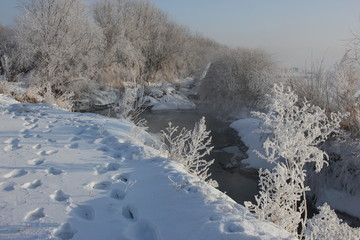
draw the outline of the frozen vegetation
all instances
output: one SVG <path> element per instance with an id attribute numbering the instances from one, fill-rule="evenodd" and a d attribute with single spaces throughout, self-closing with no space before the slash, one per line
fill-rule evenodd
<path id="1" fill-rule="evenodd" d="M 1 158 L 0 175 L 0 239 L 7 239 L 279 239 L 359 239 L 359 230 L 349 216 L 359 219 L 360 186 L 359 135 L 360 128 L 359 93 L 360 76 L 358 59 L 360 38 L 355 34 L 349 49 L 335 66 L 325 69 L 320 65 L 302 71 L 279 68 L 267 52 L 256 49 L 230 48 L 191 31 L 175 22 L 150 2 L 138 0 L 99 0 L 92 4 L 77 0 L 30 0 L 22 2 L 17 23 L 11 27 L 0 26 L 0 154 Z M 159 137 L 146 132 L 146 121 L 140 117 L 145 108 L 157 111 L 201 108 L 221 119 L 229 121 L 249 149 L 241 164 L 259 170 L 259 194 L 254 202 L 241 206 L 216 189 L 217 183 L 211 179 L 209 168 L 213 162 L 204 160 L 204 156 L 212 150 L 210 134 L 203 118 L 191 130 L 178 128 L 170 123 Z M 117 119 L 76 112 L 96 111 L 105 110 Z M 308 215 L 308 206 L 319 209 Z M 345 223 L 338 216 L 348 215 Z M 230 165 L 237 168 L 239 162 Z"/>
<path id="2" fill-rule="evenodd" d="M 159 151 L 158 140 L 126 120 L 108 118 L 93 114 L 84 114 L 65 111 L 47 104 L 24 104 L 0 94 L 0 128 L 1 166 L 0 170 L 1 224 L 0 239 L 120 239 L 198 239 L 290 239 L 290 234 L 269 222 L 258 219 L 244 208 L 222 193 L 194 175 L 187 173 L 186 166 L 164 157 L 167 152 Z"/>

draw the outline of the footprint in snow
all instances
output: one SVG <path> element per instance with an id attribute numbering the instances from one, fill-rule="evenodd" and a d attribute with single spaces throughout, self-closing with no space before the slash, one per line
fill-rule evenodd
<path id="1" fill-rule="evenodd" d="M 23 169 L 16 169 L 4 175 L 5 178 L 14 178 L 23 176 L 27 174 L 27 171 Z"/>
<path id="2" fill-rule="evenodd" d="M 65 148 L 71 149 L 75 149 L 79 147 L 79 144 L 77 143 L 73 143 L 65 145 Z"/>
<path id="3" fill-rule="evenodd" d="M 32 119 L 29 117 L 23 117 L 22 119 L 25 121 L 30 121 Z"/>
<path id="4" fill-rule="evenodd" d="M 64 201 L 68 200 L 70 196 L 67 194 L 66 194 L 61 190 L 57 190 L 52 194 L 50 196 L 51 198 L 56 201 Z"/>
<path id="5" fill-rule="evenodd" d="M 71 137 L 67 140 L 70 141 L 77 141 L 81 139 L 81 138 L 77 136 L 72 136 L 74 137 Z"/>
<path id="6" fill-rule="evenodd" d="M 43 150 L 38 152 L 35 154 L 42 156 L 46 156 L 55 154 L 59 151 L 57 150 L 49 150 L 47 151 Z"/>
<path id="7" fill-rule="evenodd" d="M 63 173 L 63 170 L 54 168 L 55 167 L 51 167 L 46 171 L 50 174 L 55 175 L 59 175 Z"/>
<path id="8" fill-rule="evenodd" d="M 218 213 L 214 213 L 216 214 L 212 214 L 209 218 L 210 221 L 218 221 L 222 219 L 222 215 Z"/>
<path id="9" fill-rule="evenodd" d="M 32 148 L 32 149 L 37 150 L 41 148 L 43 146 L 40 144 L 35 144 L 37 145 L 33 145 Z"/>
<path id="10" fill-rule="evenodd" d="M 114 180 L 120 182 L 120 181 L 125 183 L 129 181 L 130 177 L 130 174 L 126 173 L 119 173 L 121 174 L 117 174 L 113 176 L 112 175 L 112 180 Z"/>
<path id="11" fill-rule="evenodd" d="M 32 221 L 37 220 L 41 218 L 45 217 L 44 210 L 44 208 L 40 207 L 42 208 L 38 208 L 32 211 L 28 212 L 24 219 L 26 221 Z"/>
<path id="12" fill-rule="evenodd" d="M 132 220 L 136 220 L 137 218 L 137 213 L 135 208 L 131 206 L 128 205 L 128 206 L 123 207 L 122 210 L 122 215 L 126 218 Z"/>
<path id="13" fill-rule="evenodd" d="M 35 166 L 42 165 L 40 164 L 44 163 L 45 159 L 43 158 L 35 158 L 33 159 L 28 161 L 28 164 Z"/>
<path id="14" fill-rule="evenodd" d="M 21 146 L 16 144 L 12 144 L 14 145 L 8 145 L 4 147 L 4 151 L 7 152 L 16 150 L 21 148 Z"/>
<path id="15" fill-rule="evenodd" d="M 14 182 L 3 182 L 1 183 L 0 184 L 0 189 L 3 191 L 12 191 L 16 188 L 13 187 L 17 184 Z"/>
<path id="16" fill-rule="evenodd" d="M 17 138 L 8 138 L 7 140 L 3 141 L 5 144 L 18 144 L 19 143 L 19 139 Z"/>
<path id="17" fill-rule="evenodd" d="M 30 132 L 30 130 L 25 128 L 25 129 L 20 130 L 20 133 L 23 134 L 29 134 Z"/>
<path id="18" fill-rule="evenodd" d="M 100 174 L 107 173 L 105 172 L 112 171 L 116 171 L 122 166 L 118 163 L 107 163 L 103 166 L 98 166 L 95 168 L 97 173 Z"/>
<path id="19" fill-rule="evenodd" d="M 64 223 L 58 228 L 54 229 L 53 233 L 52 231 L 53 236 L 62 240 L 68 240 L 72 239 L 77 232 L 77 230 L 73 229 L 70 224 L 71 223 Z"/>
<path id="20" fill-rule="evenodd" d="M 151 223 L 145 220 L 140 220 L 137 222 L 128 229 L 126 231 L 129 236 L 130 239 L 137 240 L 157 240 L 159 239 L 159 235 L 155 228 L 153 227 Z"/>
<path id="21" fill-rule="evenodd" d="M 88 185 L 91 189 L 105 190 L 109 188 L 111 184 L 111 182 L 109 181 L 99 181 L 97 182 L 93 182 Z"/>
<path id="22" fill-rule="evenodd" d="M 228 222 L 230 223 L 226 223 L 224 227 L 225 231 L 232 233 L 239 232 L 243 232 L 244 230 L 244 229 L 241 225 L 241 223 L 240 223 Z"/>
<path id="23" fill-rule="evenodd" d="M 30 125 L 25 125 L 26 127 L 25 128 L 29 130 L 32 130 L 38 127 L 38 124 L 28 124 Z"/>
<path id="24" fill-rule="evenodd" d="M 95 211 L 93 207 L 89 205 L 77 205 L 71 210 L 71 214 L 72 213 L 81 218 L 85 220 L 94 220 L 95 218 Z"/>
<path id="25" fill-rule="evenodd" d="M 37 179 L 37 180 L 32 181 L 34 182 L 29 182 L 22 185 L 22 188 L 30 189 L 34 189 L 42 185 L 42 184 L 41 180 Z"/>
<path id="26" fill-rule="evenodd" d="M 15 138 L 10 138 L 4 141 L 5 144 L 9 144 L 4 147 L 4 151 L 6 151 L 6 152 L 15 150 L 21 148 L 21 146 L 19 144 L 19 139 Z"/>
<path id="27" fill-rule="evenodd" d="M 126 194 L 126 192 L 120 189 L 113 189 L 110 193 L 110 197 L 117 200 L 123 200 L 125 198 Z"/>

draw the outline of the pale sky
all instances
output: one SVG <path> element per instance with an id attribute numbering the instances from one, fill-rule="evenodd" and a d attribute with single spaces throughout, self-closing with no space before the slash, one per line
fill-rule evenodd
<path id="1" fill-rule="evenodd" d="M 271 53 L 279 64 L 290 67 L 294 66 L 301 67 L 309 66 L 311 62 L 318 61 L 324 58 L 326 65 L 330 65 L 340 60 L 348 44 L 347 40 L 352 37 L 352 32 L 360 33 L 360 0 L 150 0 L 157 6 L 168 14 L 175 21 L 186 26 L 193 31 L 201 33 L 221 43 L 235 47 L 261 48 Z M 13 23 L 18 12 L 15 8 L 19 0 L 0 0 L 0 24 L 8 25 Z"/>

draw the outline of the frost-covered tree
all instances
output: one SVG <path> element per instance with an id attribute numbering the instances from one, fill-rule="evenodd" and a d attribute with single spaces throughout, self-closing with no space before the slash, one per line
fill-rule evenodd
<path id="1" fill-rule="evenodd" d="M 161 132 L 163 137 L 164 137 L 164 141 L 168 147 L 169 158 L 179 162 L 184 165 L 185 168 L 188 172 L 197 176 L 202 180 L 206 181 L 214 187 L 218 187 L 217 181 L 210 179 L 209 167 L 214 163 L 214 160 L 208 161 L 204 160 L 203 157 L 209 154 L 212 149 L 210 131 L 206 131 L 206 127 L 205 118 L 203 117 L 195 126 L 193 130 L 187 130 L 184 128 L 178 132 L 178 126 L 173 126 L 170 122 L 167 128 Z"/>
<path id="2" fill-rule="evenodd" d="M 10 81 L 15 81 L 17 80 L 16 76 L 24 72 L 29 70 L 25 68 L 20 64 L 21 61 L 20 56 L 21 56 L 20 52 L 19 45 L 15 37 L 14 30 L 13 28 L 5 27 L 0 25 L 0 75 L 5 75 L 5 80 Z"/>
<path id="3" fill-rule="evenodd" d="M 259 194 L 256 198 L 256 204 L 245 203 L 249 210 L 264 219 L 270 220 L 289 231 L 296 233 L 300 228 L 299 235 L 301 239 L 305 231 L 307 215 L 306 193 L 309 189 L 305 184 L 306 171 L 305 164 L 313 164 L 313 167 L 316 172 L 320 171 L 328 158 L 327 154 L 318 148 L 328 137 L 331 134 L 336 132 L 339 127 L 340 115 L 333 113 L 328 117 L 324 110 L 305 101 L 300 103 L 294 92 L 282 85 L 275 85 L 271 93 L 268 97 L 269 105 L 266 113 L 256 112 L 253 114 L 264 121 L 265 130 L 273 136 L 263 143 L 265 154 L 257 154 L 271 163 L 276 163 L 276 167 L 272 171 L 264 170 L 260 170 L 260 186 L 261 190 Z"/>
<path id="4" fill-rule="evenodd" d="M 203 79 L 199 88 L 199 95 L 204 102 L 210 102 L 209 107 L 218 111 L 231 112 L 238 108 L 251 105 L 257 101 L 261 94 L 269 90 L 269 86 L 273 84 L 265 82 L 274 78 L 267 77 L 274 69 L 275 64 L 273 62 L 269 54 L 261 50 L 255 49 L 238 49 L 225 49 L 223 53 L 214 60 L 210 69 L 209 68 L 208 76 Z"/>
<path id="5" fill-rule="evenodd" d="M 22 14 L 18 20 L 17 32 L 17 36 L 22 53 L 22 61 L 27 65 L 33 65 L 33 83 L 42 88 L 53 93 L 58 96 L 71 91 L 83 80 L 90 78 L 93 69 L 97 63 L 98 51 L 102 44 L 102 36 L 95 25 L 92 23 L 87 15 L 86 6 L 79 0 L 31 0 L 24 2 L 21 6 Z"/>
<path id="6" fill-rule="evenodd" d="M 339 239 L 356 240 L 360 239 L 360 229 L 358 228 L 356 229 L 349 226 L 344 222 L 338 218 L 335 212 L 331 209 L 329 205 L 325 203 L 324 205 L 319 207 L 319 214 L 314 215 L 312 218 L 307 221 L 307 228 L 305 232 L 305 239 L 310 240 L 322 240 Z"/>

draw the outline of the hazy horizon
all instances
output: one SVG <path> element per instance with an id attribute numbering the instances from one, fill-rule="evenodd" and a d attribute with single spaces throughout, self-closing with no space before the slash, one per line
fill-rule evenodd
<path id="1" fill-rule="evenodd" d="M 340 60 L 344 53 L 349 40 L 352 36 L 352 32 L 360 33 L 360 1 L 352 0 L 343 1 L 333 0 L 319 0 L 315 1 L 307 0 L 300 1 L 276 0 L 272 1 L 264 0 L 226 0 L 222 1 L 214 0 L 199 0 L 195 1 L 185 0 L 172 1 L 166 0 L 151 0 L 156 6 L 166 12 L 170 18 L 178 23 L 187 26 L 192 32 L 197 32 L 218 42 L 233 47 L 261 48 L 273 55 L 275 60 L 281 65 L 289 67 L 309 67 L 311 63 L 319 61 L 323 58 L 326 66 L 331 65 Z M 0 24 L 7 25 L 13 24 L 19 12 L 16 8 L 20 1 L 8 0 L 0 0 Z"/>

